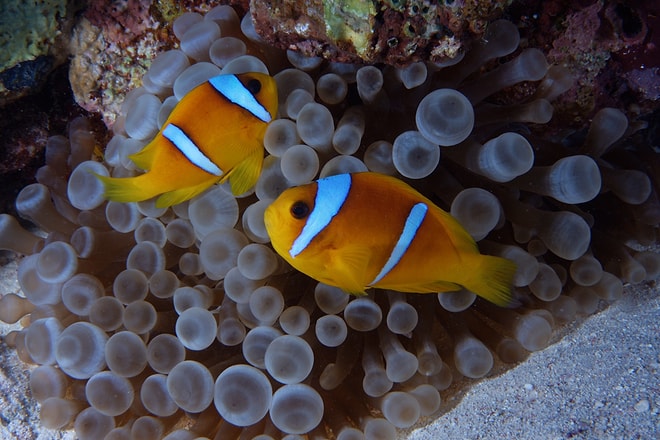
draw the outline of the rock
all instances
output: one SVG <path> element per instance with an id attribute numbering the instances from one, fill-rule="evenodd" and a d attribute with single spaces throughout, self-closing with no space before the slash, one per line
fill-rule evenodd
<path id="1" fill-rule="evenodd" d="M 346 62 L 385 63 L 395 65 L 406 65 L 416 61 L 425 60 L 440 63 L 453 59 L 463 53 L 463 46 L 483 34 L 487 22 L 497 17 L 510 2 L 506 0 L 490 1 L 447 2 L 383 0 L 361 1 L 314 0 L 310 1 L 282 0 L 275 2 L 264 2 L 252 0 L 250 6 L 255 29 L 267 42 L 281 48 L 296 50 L 310 56 L 322 56 L 333 61 Z"/>

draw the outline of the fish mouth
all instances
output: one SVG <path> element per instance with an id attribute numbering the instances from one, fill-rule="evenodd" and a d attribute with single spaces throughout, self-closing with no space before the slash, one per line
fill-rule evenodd
<path id="1" fill-rule="evenodd" d="M 277 214 L 274 208 L 272 203 L 264 210 L 264 224 L 267 232 L 272 241 L 272 234 L 275 230 L 275 226 L 277 223 Z"/>

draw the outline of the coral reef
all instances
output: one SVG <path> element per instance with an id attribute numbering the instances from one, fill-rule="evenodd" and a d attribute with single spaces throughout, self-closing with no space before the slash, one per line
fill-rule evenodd
<path id="1" fill-rule="evenodd" d="M 406 65 L 416 61 L 427 60 L 437 63 L 450 62 L 463 54 L 466 46 L 476 37 L 483 35 L 487 22 L 499 16 L 510 1 L 482 1 L 478 0 L 450 2 L 408 1 L 358 1 L 340 2 L 332 0 L 300 1 L 285 0 L 267 3 L 251 0 L 250 5 L 257 33 L 270 43 L 284 49 L 299 50 L 304 56 L 321 56 L 343 62 L 363 62 L 372 63 L 383 62 L 394 65 Z"/>
<path id="2" fill-rule="evenodd" d="M 17 278 L 24 297 L 9 292 L 0 298 L 0 321 L 23 324 L 3 339 L 27 363 L 40 365 L 31 371 L 30 390 L 40 404 L 42 425 L 55 429 L 73 429 L 80 440 L 123 437 L 182 438 L 396 438 L 398 432 L 443 412 L 473 381 L 504 371 L 552 342 L 555 329 L 602 309 L 622 295 L 624 283 L 654 282 L 660 275 L 660 254 L 646 250 L 657 242 L 660 219 L 656 113 L 647 121 L 635 120 L 635 111 L 599 108 L 583 132 L 552 127 L 559 97 L 572 90 L 573 80 L 566 66 L 551 66 L 541 50 L 521 45 L 516 24 L 503 19 L 488 24 L 483 39 L 452 67 L 420 62 L 404 67 L 347 64 L 307 57 L 270 47 L 257 35 L 248 14 L 241 20 L 234 9 L 221 5 L 204 14 L 185 13 L 171 27 L 181 47 L 161 52 L 145 70 L 142 83 L 125 97 L 101 162 L 94 154 L 96 142 L 87 118 L 71 120 L 66 137 L 57 135 L 46 138 L 45 163 L 37 172 L 37 182 L 22 188 L 16 200 L 17 214 L 45 231 L 41 236 L 22 228 L 13 216 L 0 214 L 0 247 L 25 255 L 18 265 Z M 328 175 L 367 170 L 393 175 L 405 180 L 458 219 L 485 253 L 512 259 L 518 267 L 514 280 L 515 309 L 498 308 L 467 291 L 424 295 L 375 290 L 358 299 L 292 270 L 272 249 L 263 222 L 264 209 L 286 188 Z M 249 70 L 272 74 L 279 89 L 279 116 L 266 131 L 264 169 L 253 191 L 235 198 L 225 186 L 216 186 L 194 199 L 169 208 L 156 208 L 153 202 L 121 203 L 104 201 L 103 186 L 93 175 L 131 176 L 141 172 L 128 157 L 142 148 L 186 91 L 221 72 L 238 74 Z"/>
<path id="3" fill-rule="evenodd" d="M 0 7 L 0 45 L 3 49 L 0 53 L 0 105 L 38 91 L 44 83 L 48 74 L 65 61 L 68 53 L 66 47 L 69 39 L 74 16 L 80 8 L 79 2 L 62 0 L 39 2 L 1 2 Z"/>
<path id="4" fill-rule="evenodd" d="M 69 119 L 84 112 L 74 103 L 67 76 L 68 65 L 64 64 L 49 74 L 43 87 L 38 93 L 27 96 L 0 107 L 0 130 L 3 135 L 0 141 L 0 185 L 3 189 L 0 198 L 0 211 L 6 213 L 15 213 L 14 202 L 18 191 L 27 184 L 33 183 L 36 169 L 43 164 L 45 146 L 50 133 L 65 132 Z"/>
<path id="5" fill-rule="evenodd" d="M 647 114 L 657 106 L 658 77 L 660 42 L 657 30 L 660 23 L 657 6 L 642 2 L 621 2 L 597 0 L 579 4 L 567 5 L 560 1 L 541 2 L 529 1 L 514 4 L 509 11 L 512 17 L 519 22 L 523 37 L 531 47 L 538 47 L 546 52 L 549 61 L 567 67 L 575 78 L 577 85 L 555 103 L 562 124 L 576 127 L 585 124 L 595 111 L 605 106 L 615 106 L 622 101 L 636 103 L 636 109 L 626 109 L 639 114 Z"/>

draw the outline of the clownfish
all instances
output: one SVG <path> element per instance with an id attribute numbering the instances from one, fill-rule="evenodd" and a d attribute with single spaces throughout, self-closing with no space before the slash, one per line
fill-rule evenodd
<path id="1" fill-rule="evenodd" d="M 254 185 L 261 171 L 264 156 L 263 139 L 266 128 L 277 112 L 277 90 L 275 80 L 266 74 L 265 73 L 223 74 L 213 77 L 190 91 L 175 107 L 155 138 L 140 151 L 128 157 L 139 167 L 149 171 L 141 175 L 127 178 L 116 178 L 97 176 L 105 185 L 105 195 L 107 199 L 120 202 L 141 201 L 160 195 L 156 201 L 157 208 L 171 206 L 192 198 L 215 183 L 229 180 L 232 192 L 236 195 L 244 193 Z"/>
<path id="2" fill-rule="evenodd" d="M 266 210 L 263 218 L 274 250 L 296 269 L 321 282 L 338 287 L 351 294 L 362 295 L 371 287 L 410 293 L 434 293 L 466 289 L 496 304 L 504 306 L 511 304 L 511 287 L 516 265 L 507 259 L 480 254 L 475 242 L 458 221 L 404 182 L 393 177 L 371 172 L 334 175 L 302 186 L 286 189 Z"/>

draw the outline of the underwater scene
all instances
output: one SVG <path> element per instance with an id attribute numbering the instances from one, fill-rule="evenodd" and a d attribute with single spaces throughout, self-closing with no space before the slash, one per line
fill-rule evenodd
<path id="1" fill-rule="evenodd" d="M 367 440 L 462 438 L 656 438 L 660 433 L 660 248 L 658 244 L 660 220 L 660 8 L 642 1 L 483 1 L 189 0 L 57 1 L 0 4 L 0 158 L 0 439 Z"/>

